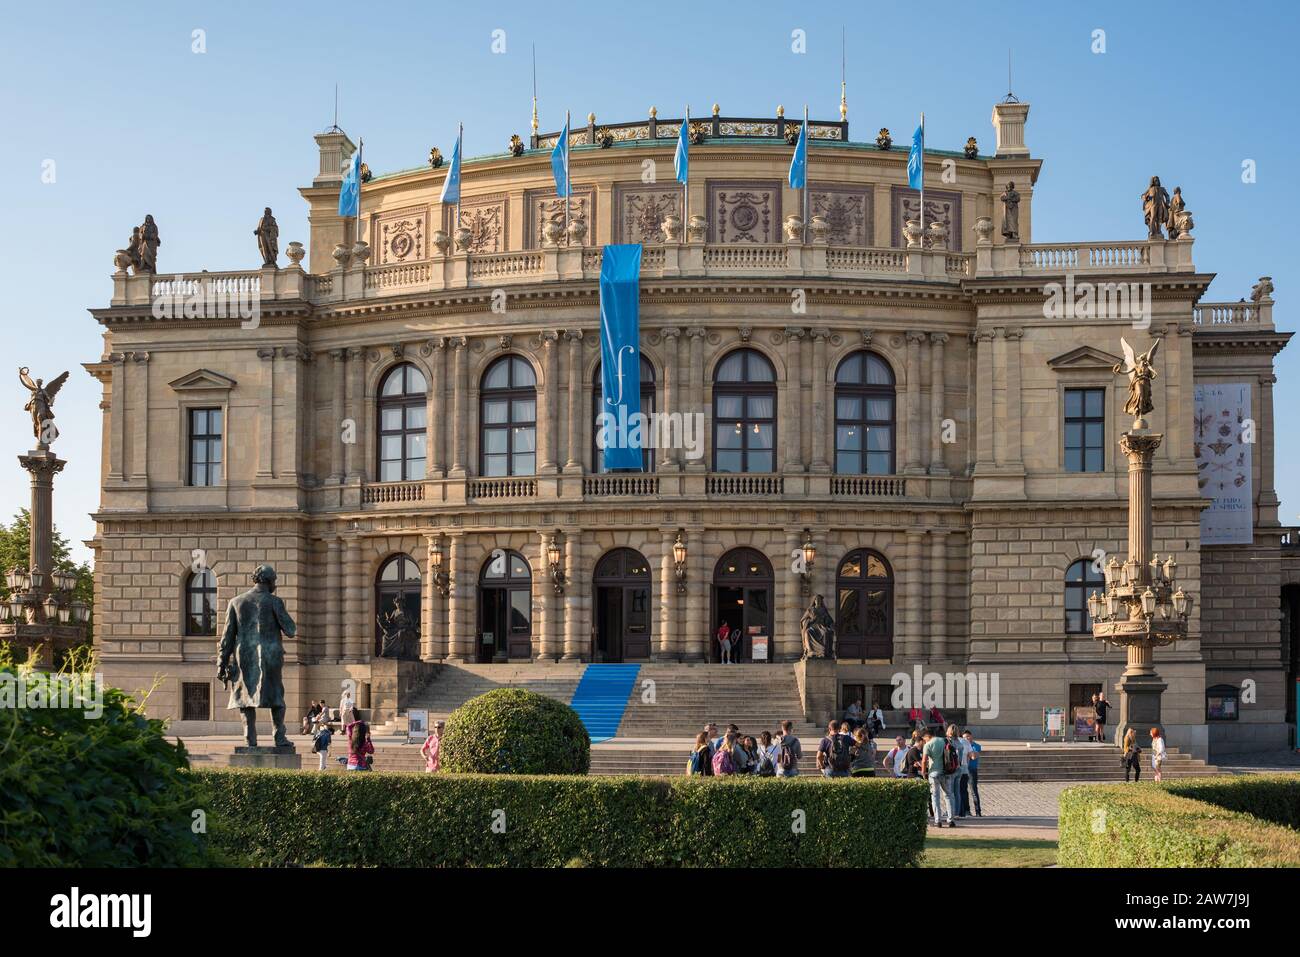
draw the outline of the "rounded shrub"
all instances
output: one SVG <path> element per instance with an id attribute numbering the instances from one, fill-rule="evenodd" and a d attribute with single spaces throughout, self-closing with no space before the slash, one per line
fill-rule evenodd
<path id="1" fill-rule="evenodd" d="M 163 721 L 144 718 L 124 692 L 110 687 L 78 699 L 65 675 L 49 675 L 0 664 L 0 867 L 120 867 L 201 865 L 209 862 L 204 837 L 193 830 L 194 812 L 205 807 L 197 793 L 184 747 L 166 740 Z"/>
<path id="2" fill-rule="evenodd" d="M 448 717 L 441 746 L 442 767 L 449 772 L 503 774 L 587 774 L 590 760 L 590 741 L 586 730 L 576 712 L 567 705 L 537 693 L 517 688 L 500 688 L 469 700 Z"/>

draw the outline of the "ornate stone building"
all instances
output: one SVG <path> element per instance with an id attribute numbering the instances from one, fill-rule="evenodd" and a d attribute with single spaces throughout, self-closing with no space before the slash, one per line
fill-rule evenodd
<path id="1" fill-rule="evenodd" d="M 796 221 L 803 200 L 785 184 L 790 155 L 784 119 L 705 119 L 692 152 L 688 207 L 671 175 L 677 120 L 634 123 L 575 130 L 569 235 L 548 162 L 553 136 L 533 136 L 532 149 L 466 161 L 460 211 L 438 202 L 446 167 L 377 175 L 362 187 L 360 230 L 336 213 L 342 166 L 355 147 L 341 131 L 318 134 L 319 175 L 300 191 L 310 207 L 310 239 L 282 269 L 130 275 L 120 259 L 111 304 L 91 311 L 104 328 L 104 356 L 85 367 L 103 383 L 103 491 L 96 538 L 97 640 L 109 682 L 153 691 L 148 708 L 190 734 L 230 721 L 213 663 L 218 618 L 259 561 L 272 561 L 298 630 L 285 671 L 291 711 L 355 678 L 379 699 L 432 663 L 466 661 L 717 660 L 720 620 L 742 629 L 741 658 L 788 669 L 801 652 L 799 619 L 813 594 L 825 594 L 838 625 L 835 671 L 840 696 L 880 694 L 900 669 L 997 674 L 997 717 L 969 719 L 987 736 L 1039 736 L 1043 707 L 1076 704 L 1117 682 L 1125 654 L 1090 638 L 1086 596 L 1100 587 L 1098 555 L 1123 554 L 1126 531 L 1125 380 L 1113 374 L 1122 335 L 1144 349 L 1161 340 L 1151 428 L 1165 435 L 1154 474 L 1156 552 L 1175 556 L 1183 586 L 1197 596 L 1189 640 L 1157 652 L 1171 740 L 1202 755 L 1210 744 L 1282 745 L 1295 659 L 1280 630 L 1281 540 L 1273 482 L 1273 358 L 1291 335 L 1274 331 L 1270 283 L 1239 303 L 1201 302 L 1213 276 L 1194 267 L 1190 214 L 1175 224 L 1176 239 L 1035 243 L 1032 211 L 1041 164 L 1024 140 L 1027 103 L 994 107 L 995 150 L 928 152 L 924 233 L 906 176 L 907 150 L 849 141 L 847 121 L 812 124 L 808 230 Z M 602 244 L 644 242 L 641 290 L 642 409 L 703 418 L 700 447 L 648 449 L 644 473 L 602 473 L 593 431 L 599 379 L 598 286 Z M 1203 544 L 1198 386 L 1242 383 L 1255 438 L 1242 459 L 1250 510 L 1244 544 Z M 1061 285 L 1133 292 L 1133 301 L 1053 312 Z M 1232 721 L 1207 721 L 1207 689 L 1255 683 Z M 213 306 L 224 295 L 248 294 L 252 308 L 225 318 Z M 1020 199 L 1011 219 L 1002 198 L 1011 183 Z"/>

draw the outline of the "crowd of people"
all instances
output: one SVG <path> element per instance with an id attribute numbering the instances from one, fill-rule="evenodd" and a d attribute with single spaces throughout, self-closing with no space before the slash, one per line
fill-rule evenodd
<path id="1" fill-rule="evenodd" d="M 348 771 L 373 771 L 375 750 L 369 725 L 360 715 L 349 690 L 345 690 L 340 701 L 339 718 L 343 739 L 347 746 L 347 755 L 336 759 Z M 323 700 L 313 703 L 303 721 L 303 733 L 313 737 L 312 751 L 318 755 L 320 772 L 326 770 L 334 734 L 332 718 L 327 703 Z M 421 747 L 426 772 L 438 772 L 441 762 L 441 741 L 446 723 L 439 719 L 432 726 Z"/>

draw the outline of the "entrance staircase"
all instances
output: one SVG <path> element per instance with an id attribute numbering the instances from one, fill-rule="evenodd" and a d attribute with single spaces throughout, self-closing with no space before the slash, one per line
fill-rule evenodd
<path id="1" fill-rule="evenodd" d="M 640 664 L 592 664 L 587 667 L 569 703 L 585 726 L 592 743 L 605 741 L 616 736 L 630 696 L 635 690 Z"/>

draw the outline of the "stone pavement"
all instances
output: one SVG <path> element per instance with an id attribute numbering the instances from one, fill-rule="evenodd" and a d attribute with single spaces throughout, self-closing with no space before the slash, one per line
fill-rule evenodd
<path id="1" fill-rule="evenodd" d="M 965 836 L 983 838 L 1027 838 L 1054 840 L 1058 839 L 1058 798 L 1062 790 L 1078 782 L 989 782 L 980 785 L 982 817 L 959 818 L 954 832 L 966 831 Z M 938 829 L 931 826 L 930 833 L 950 833 L 948 828 Z"/>

